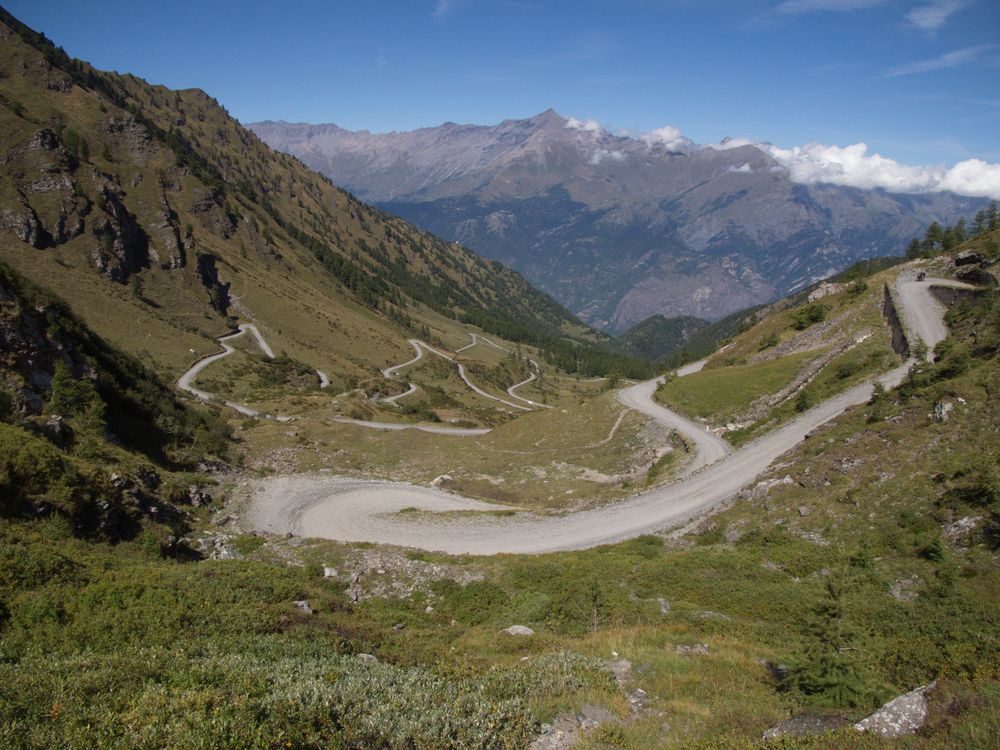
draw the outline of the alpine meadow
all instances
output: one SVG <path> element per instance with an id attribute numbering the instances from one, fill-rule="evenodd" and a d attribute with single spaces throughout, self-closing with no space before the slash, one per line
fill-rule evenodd
<path id="1" fill-rule="evenodd" d="M 684 3 L 562 4 L 443 0 L 337 8 L 321 3 L 85 7 L 58 1 L 0 7 L 0 744 L 13 750 L 314 750 L 981 749 L 1000 747 L 1000 159 L 989 93 L 1000 15 L 988 2 L 767 2 L 700 8 Z M 738 128 L 808 145 L 785 147 L 757 137 L 715 139 L 720 116 Z M 646 122 L 686 110 L 692 135 Z M 560 115 L 588 105 L 600 121 Z"/>

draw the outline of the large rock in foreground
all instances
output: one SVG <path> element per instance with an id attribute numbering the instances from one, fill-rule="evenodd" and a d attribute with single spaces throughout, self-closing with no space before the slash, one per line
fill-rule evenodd
<path id="1" fill-rule="evenodd" d="M 927 702 L 925 696 L 926 691 L 933 689 L 935 683 L 917 688 L 888 702 L 874 713 L 854 725 L 855 730 L 873 732 L 885 737 L 898 737 L 916 732 L 923 724 L 927 716 Z"/>

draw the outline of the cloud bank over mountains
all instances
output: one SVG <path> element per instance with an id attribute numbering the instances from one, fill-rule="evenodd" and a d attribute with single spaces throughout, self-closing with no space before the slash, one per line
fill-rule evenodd
<path id="1" fill-rule="evenodd" d="M 842 146 L 813 143 L 785 148 L 770 143 L 743 138 L 728 138 L 718 144 L 698 145 L 688 139 L 677 126 L 668 125 L 645 133 L 621 130 L 614 132 L 614 136 L 631 138 L 653 147 L 661 145 L 671 150 L 690 151 L 709 148 L 723 150 L 752 145 L 769 156 L 788 172 L 792 181 L 805 184 L 828 183 L 864 189 L 882 189 L 897 193 L 928 193 L 947 191 L 970 197 L 1000 198 L 1000 165 L 974 158 L 961 161 L 951 166 L 939 165 L 923 166 L 902 164 L 892 159 L 870 152 L 865 142 Z M 565 127 L 597 138 L 608 133 L 596 120 L 569 118 Z M 621 152 L 598 148 L 590 162 L 597 164 L 608 159 L 621 160 Z"/>
<path id="2" fill-rule="evenodd" d="M 786 149 L 769 144 L 754 144 L 789 170 L 792 181 L 808 184 L 824 182 L 866 189 L 880 188 L 896 193 L 922 193 L 942 191 L 951 191 L 961 195 L 977 197 L 1000 197 L 1000 164 L 991 164 L 978 159 L 965 160 L 950 167 L 905 165 L 875 153 L 869 153 L 867 145 L 862 143 L 841 147 L 813 143 Z"/>

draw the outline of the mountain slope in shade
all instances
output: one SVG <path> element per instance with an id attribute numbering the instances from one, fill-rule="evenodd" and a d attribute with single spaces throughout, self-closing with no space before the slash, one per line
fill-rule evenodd
<path id="1" fill-rule="evenodd" d="M 718 319 L 731 312 L 782 296 L 865 257 L 900 253 L 905 242 L 933 220 L 951 222 L 983 205 L 983 201 L 945 193 L 905 195 L 825 184 L 805 185 L 792 182 L 786 169 L 765 152 L 751 145 L 700 148 L 683 137 L 669 143 L 619 136 L 549 111 L 525 120 L 508 120 L 492 127 L 449 123 L 433 128 L 383 134 L 347 131 L 336 126 L 263 122 L 249 126 L 270 146 L 293 154 L 350 191 L 445 238 L 458 240 L 483 255 L 512 265 L 590 324 L 619 332 L 654 314 Z"/>
<path id="2" fill-rule="evenodd" d="M 618 343 L 626 352 L 653 360 L 658 360 L 682 348 L 688 340 L 711 325 L 705 320 L 688 316 L 669 318 L 657 314 L 642 321 L 617 338 Z"/>

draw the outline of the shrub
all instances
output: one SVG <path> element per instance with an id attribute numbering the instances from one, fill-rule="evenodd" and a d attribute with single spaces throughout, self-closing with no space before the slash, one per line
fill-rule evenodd
<path id="1" fill-rule="evenodd" d="M 523 700 L 506 696 L 506 682 L 493 672 L 478 678 L 450 681 L 425 669 L 367 663 L 348 656 L 258 654 L 259 646 L 248 653 L 197 654 L 147 649 L 110 654 L 61 657 L 40 655 L 0 666 L 0 746 L 21 747 L 29 735 L 37 746 L 70 748 L 179 747 L 264 750 L 313 747 L 511 750 L 526 746 L 533 724 Z"/>
<path id="2" fill-rule="evenodd" d="M 798 394 L 795 400 L 794 404 L 796 412 L 804 412 L 811 408 L 814 404 L 814 400 L 811 394 L 807 389 L 802 389 Z"/>
<path id="3" fill-rule="evenodd" d="M 797 330 L 804 330 L 816 323 L 825 320 L 828 313 L 828 308 L 824 305 L 820 303 L 812 303 L 801 308 L 792 314 L 793 327 Z"/>
<path id="4" fill-rule="evenodd" d="M 870 409 L 867 416 L 867 422 L 872 423 L 879 422 L 885 419 L 886 414 L 889 404 L 889 396 L 884 386 L 881 382 L 876 381 L 873 387 L 873 392 L 869 402 Z"/>

